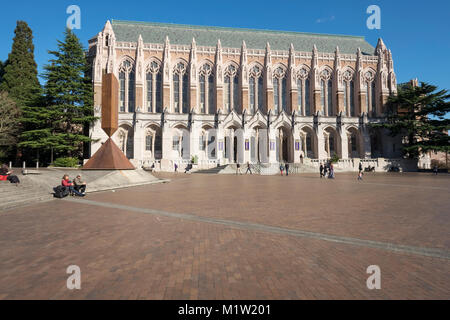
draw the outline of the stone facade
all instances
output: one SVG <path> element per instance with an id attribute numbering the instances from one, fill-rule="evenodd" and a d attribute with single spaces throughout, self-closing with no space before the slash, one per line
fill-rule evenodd
<path id="1" fill-rule="evenodd" d="M 95 114 L 101 118 L 101 81 L 103 73 L 114 73 L 119 81 L 119 128 L 113 137 L 117 144 L 138 167 L 154 163 L 162 170 L 172 170 L 174 163 L 182 167 L 196 157 L 201 168 L 236 162 L 245 163 L 302 163 L 311 159 L 326 160 L 335 154 L 344 161 L 355 159 L 394 158 L 401 156 L 401 141 L 390 137 L 385 132 L 370 130 L 368 123 L 384 121 L 384 106 L 388 96 L 396 91 L 396 80 L 391 53 L 380 38 L 375 49 L 359 38 L 348 38 L 344 36 L 314 35 L 310 51 L 297 51 L 292 43 L 284 50 L 271 48 L 270 40 L 287 36 L 295 38 L 296 33 L 274 32 L 268 36 L 265 48 L 248 47 L 244 38 L 239 48 L 222 46 L 221 39 L 217 39 L 214 46 L 197 43 L 195 36 L 187 43 L 171 43 L 169 30 L 162 41 L 155 43 L 144 42 L 143 35 L 127 39 L 120 22 L 108 21 L 103 30 L 89 41 L 89 57 L 92 62 Z M 320 52 L 315 41 L 341 41 L 348 47 L 349 41 L 366 45 L 372 53 L 363 52 L 358 47 L 354 53 L 342 52 L 338 44 L 332 52 Z M 91 156 L 107 138 L 98 120 L 90 130 L 91 138 L 95 139 L 91 146 Z M 196 27 L 195 32 L 208 33 L 208 27 Z M 244 29 L 250 36 L 253 32 L 262 38 L 261 31 Z M 136 29 L 146 27 L 151 34 L 152 27 L 136 23 Z M 116 39 L 116 31 L 121 33 L 121 39 Z M 127 23 L 127 27 L 133 30 L 133 23 Z"/>

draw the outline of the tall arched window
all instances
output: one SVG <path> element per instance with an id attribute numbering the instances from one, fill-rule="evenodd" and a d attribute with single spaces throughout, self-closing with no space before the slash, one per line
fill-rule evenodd
<path id="1" fill-rule="evenodd" d="M 343 95 L 344 105 L 345 115 L 349 116 L 350 113 L 349 112 L 348 93 L 349 89 L 349 83 L 348 81 L 344 81 L 344 90 Z"/>
<path id="2" fill-rule="evenodd" d="M 173 77 L 173 84 L 174 102 L 174 109 L 175 113 L 180 113 L 180 77 L 178 74 L 174 74 Z"/>
<path id="3" fill-rule="evenodd" d="M 286 99 L 287 95 L 286 76 L 286 71 L 282 67 L 278 67 L 274 73 L 273 79 L 274 99 L 274 114 L 278 114 L 283 110 L 287 113 L 287 106 Z"/>
<path id="4" fill-rule="evenodd" d="M 146 75 L 146 86 L 147 92 L 146 96 L 147 102 L 147 111 L 153 113 L 158 112 L 158 113 L 162 111 L 161 90 L 162 85 L 161 80 L 162 76 L 161 75 L 160 65 L 156 61 L 152 61 L 147 68 Z"/>
<path id="5" fill-rule="evenodd" d="M 173 90 L 174 112 L 177 113 L 189 113 L 189 103 L 188 99 L 189 83 L 186 65 L 182 62 L 178 62 L 174 68 L 173 73 Z"/>
<path id="6" fill-rule="evenodd" d="M 135 74 L 134 70 L 130 72 L 128 82 L 128 111 L 130 112 L 134 112 L 135 110 Z"/>
<path id="7" fill-rule="evenodd" d="M 326 101 L 325 94 L 325 81 L 323 80 L 321 80 L 321 107 L 322 113 L 324 113 Z"/>
<path id="8" fill-rule="evenodd" d="M 328 99 L 327 103 L 328 111 L 327 115 L 330 116 L 334 116 L 333 104 L 332 93 L 333 93 L 332 86 L 332 81 L 330 80 L 328 80 L 327 89 L 327 95 Z"/>
<path id="9" fill-rule="evenodd" d="M 134 65 L 130 60 L 126 59 L 121 64 L 119 68 L 119 107 L 120 112 L 134 112 L 135 108 L 135 76 Z"/>
<path id="10" fill-rule="evenodd" d="M 303 80 L 299 79 L 297 81 L 298 99 L 298 111 L 299 115 L 304 115 L 304 111 L 303 113 L 304 108 L 303 97 L 304 97 L 303 92 L 304 88 L 303 84 Z"/>
<path id="11" fill-rule="evenodd" d="M 224 96 L 224 103 L 225 111 L 229 113 L 232 109 L 239 113 L 239 93 L 238 76 L 238 72 L 237 68 L 233 65 L 229 65 L 225 70 Z"/>
<path id="12" fill-rule="evenodd" d="M 355 90 L 354 89 L 354 80 L 350 81 L 350 91 L 349 95 L 351 96 L 349 97 L 350 103 L 350 116 L 355 117 L 356 115 L 355 103 L 354 94 Z"/>
<path id="13" fill-rule="evenodd" d="M 262 69 L 260 66 L 256 65 L 250 69 L 249 87 L 250 99 L 249 104 L 250 102 L 250 112 L 253 113 L 258 109 L 263 113 L 263 88 Z"/>
<path id="14" fill-rule="evenodd" d="M 224 87 L 223 91 L 224 99 L 224 104 L 225 112 L 230 112 L 231 108 L 230 86 L 230 76 L 226 75 L 224 79 Z"/>
<path id="15" fill-rule="evenodd" d="M 311 114 L 310 97 L 310 81 L 311 80 L 307 79 L 305 81 L 305 114 L 306 116 L 310 116 Z"/>
<path id="16" fill-rule="evenodd" d="M 309 116 L 310 114 L 309 99 L 309 72 L 306 68 L 302 67 L 297 74 L 297 79 L 298 101 L 298 113 L 301 115 L 306 116 L 304 115 Z"/>
<path id="17" fill-rule="evenodd" d="M 215 114 L 214 99 L 214 77 L 212 72 L 212 68 L 209 64 L 205 64 L 200 68 L 199 75 L 199 83 L 200 89 L 199 87 L 200 97 L 200 112 L 204 113 Z"/>
<path id="18" fill-rule="evenodd" d="M 255 100 L 256 102 L 255 93 L 256 92 L 255 85 L 255 78 L 251 77 L 249 79 L 249 110 L 250 114 L 253 114 L 255 111 Z"/>
<path id="19" fill-rule="evenodd" d="M 120 107 L 119 111 L 121 112 L 125 112 L 125 71 L 124 73 L 123 71 L 119 73 L 119 85 L 120 87 L 119 92 L 120 90 L 119 99 L 119 107 Z"/>
<path id="20" fill-rule="evenodd" d="M 376 114 L 376 96 L 375 81 L 372 81 L 371 90 L 371 102 L 372 112 L 372 116 L 375 116 Z"/>
<path id="21" fill-rule="evenodd" d="M 321 103 L 322 111 L 325 116 L 334 116 L 333 100 L 332 95 L 333 93 L 332 88 L 332 84 L 331 73 L 328 69 L 324 69 L 320 74 L 321 80 Z"/>

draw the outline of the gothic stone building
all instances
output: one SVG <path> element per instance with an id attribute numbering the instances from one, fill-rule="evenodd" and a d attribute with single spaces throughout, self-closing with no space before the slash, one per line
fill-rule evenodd
<path id="1" fill-rule="evenodd" d="M 103 30 L 89 41 L 89 57 L 92 62 L 95 114 L 101 117 L 101 82 L 103 73 L 113 73 L 119 81 L 119 129 L 112 138 L 137 167 L 154 164 L 163 170 L 171 170 L 176 162 L 181 167 L 195 157 L 202 168 L 231 163 L 264 163 L 273 164 L 281 162 L 316 164 L 337 154 L 342 164 L 349 163 L 354 167 L 359 164 L 359 159 L 399 158 L 401 142 L 388 136 L 384 131 L 370 129 L 369 123 L 383 121 L 385 103 L 389 95 L 396 92 L 396 80 L 391 53 L 380 38 L 375 49 L 363 37 L 245 29 L 120 21 L 106 22 Z M 90 134 L 94 141 L 90 151 L 92 155 L 107 138 L 98 121 L 91 127 Z"/>

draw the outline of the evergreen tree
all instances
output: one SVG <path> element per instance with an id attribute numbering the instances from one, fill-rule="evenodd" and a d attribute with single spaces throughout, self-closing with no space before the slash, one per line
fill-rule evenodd
<path id="1" fill-rule="evenodd" d="M 0 87 L 1 85 L 4 71 L 4 67 L 5 63 L 3 63 L 0 59 Z"/>
<path id="2" fill-rule="evenodd" d="M 388 129 L 392 136 L 400 135 L 404 136 L 404 144 L 403 148 L 406 155 L 410 158 L 416 158 L 422 153 L 430 151 L 439 151 L 448 152 L 450 149 L 450 142 L 448 131 L 450 128 L 450 119 L 445 117 L 450 111 L 450 95 L 447 90 L 436 91 L 438 87 L 422 82 L 420 86 L 404 85 L 403 87 L 399 87 L 398 94 L 390 96 L 386 105 L 387 109 L 387 122 L 382 124 L 375 124 L 374 127 L 382 127 Z"/>
<path id="3" fill-rule="evenodd" d="M 20 115 L 20 111 L 15 101 L 8 97 L 8 92 L 0 92 L 0 159 L 6 159 L 11 154 L 11 150 L 17 144 L 18 120 Z"/>
<path id="4" fill-rule="evenodd" d="M 38 80 L 37 65 L 34 59 L 34 48 L 32 31 L 25 21 L 18 21 L 14 32 L 15 36 L 13 40 L 12 49 L 6 62 L 3 67 L 3 75 L 0 87 L 0 91 L 7 91 L 10 98 L 14 99 L 20 107 L 32 105 L 38 99 L 41 92 L 41 88 Z"/>
<path id="5" fill-rule="evenodd" d="M 27 108 L 27 117 L 23 117 L 25 122 L 35 129 L 23 132 L 21 146 L 37 149 L 51 150 L 52 160 L 53 162 L 53 152 L 61 156 L 80 156 L 83 148 L 83 143 L 90 143 L 91 139 L 83 133 L 84 127 L 90 125 L 94 119 L 93 112 L 93 100 L 92 83 L 88 73 L 89 67 L 82 45 L 76 35 L 70 30 L 66 28 L 64 41 L 58 41 L 58 51 L 48 51 L 56 58 L 49 60 L 50 64 L 46 65 L 44 76 L 46 83 L 44 87 L 44 98 L 40 106 Z"/>

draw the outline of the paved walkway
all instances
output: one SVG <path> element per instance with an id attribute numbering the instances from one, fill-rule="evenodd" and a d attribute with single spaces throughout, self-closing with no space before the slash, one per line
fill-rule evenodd
<path id="1" fill-rule="evenodd" d="M 312 298 L 349 299 L 403 298 L 408 299 L 449 299 L 450 262 L 449 213 L 450 178 L 446 176 L 435 177 L 425 174 L 366 174 L 363 182 L 357 182 L 353 174 L 341 174 L 334 180 L 322 180 L 314 175 L 298 175 L 286 177 L 160 174 L 162 178 L 172 178 L 172 183 L 137 187 L 110 192 L 92 194 L 83 199 L 57 200 L 32 206 L 1 212 L 0 220 L 0 298 L 87 299 L 121 298 L 126 299 L 296 299 Z M 73 264 L 80 266 L 82 275 L 82 290 L 69 291 L 66 287 L 66 267 Z M 368 290 L 366 269 L 370 264 L 381 267 L 381 290 Z"/>

